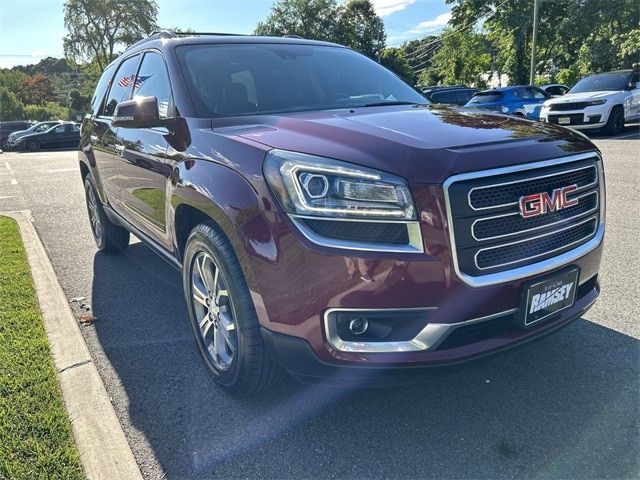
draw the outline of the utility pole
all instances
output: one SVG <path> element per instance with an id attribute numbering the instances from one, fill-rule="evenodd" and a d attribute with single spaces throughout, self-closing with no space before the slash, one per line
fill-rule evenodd
<path id="1" fill-rule="evenodd" d="M 377 59 L 377 63 L 380 63 L 381 56 L 380 43 L 380 17 L 377 17 L 377 26 L 376 31 L 377 29 L 376 41 Z"/>
<path id="2" fill-rule="evenodd" d="M 532 46 L 529 84 L 533 85 L 535 81 L 536 52 L 537 44 L 538 27 L 539 19 L 539 4 L 540 0 L 534 0 L 534 14 L 533 25 Z"/>

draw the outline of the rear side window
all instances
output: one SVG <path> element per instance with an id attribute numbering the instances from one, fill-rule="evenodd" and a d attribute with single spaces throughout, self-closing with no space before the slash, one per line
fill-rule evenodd
<path id="1" fill-rule="evenodd" d="M 102 115 L 107 116 L 113 116 L 117 104 L 128 99 L 132 88 L 133 80 L 139 60 L 139 55 L 135 55 L 127 59 L 121 64 L 116 73 L 111 84 L 111 88 L 103 109 Z"/>
<path id="2" fill-rule="evenodd" d="M 97 114 L 101 107 L 112 76 L 114 70 L 114 66 L 110 65 L 103 73 L 100 78 L 97 85 L 94 95 L 91 101 L 91 112 L 93 115 Z"/>
<path id="3" fill-rule="evenodd" d="M 170 116 L 170 110 L 172 103 L 171 87 L 164 59 L 161 55 L 155 52 L 147 52 L 144 56 L 134 86 L 134 97 L 144 97 L 155 96 L 158 102 L 159 118 L 164 119 Z"/>
<path id="4" fill-rule="evenodd" d="M 431 95 L 433 100 L 438 103 L 455 103 L 457 98 L 455 90 L 450 92 L 437 92 Z"/>
<path id="5" fill-rule="evenodd" d="M 503 92 L 480 92 L 475 94 L 469 103 L 474 104 L 480 104 L 497 102 L 503 98 Z"/>

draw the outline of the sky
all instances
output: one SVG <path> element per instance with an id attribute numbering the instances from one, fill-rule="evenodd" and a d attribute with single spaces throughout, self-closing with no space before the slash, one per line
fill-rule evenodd
<path id="1" fill-rule="evenodd" d="M 0 0 L 0 67 L 5 68 L 20 64 L 36 63 L 46 56 L 63 57 L 62 39 L 66 32 L 63 23 L 63 0 Z M 240 33 L 251 33 L 258 22 L 265 19 L 269 13 L 274 0 L 156 0 L 159 7 L 157 23 L 166 28 L 190 28 L 194 31 Z M 450 17 L 450 6 L 443 0 L 372 0 L 377 12 L 384 19 L 388 46 L 397 46 L 405 41 L 441 31 Z"/>

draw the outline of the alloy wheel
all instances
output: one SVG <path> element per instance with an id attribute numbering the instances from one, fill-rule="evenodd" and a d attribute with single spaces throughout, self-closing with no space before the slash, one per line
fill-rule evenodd
<path id="1" fill-rule="evenodd" d="M 93 188 L 89 187 L 87 191 L 87 206 L 88 208 L 90 221 L 93 233 L 98 243 L 101 243 L 103 231 L 100 218 L 97 200 Z"/>
<path id="2" fill-rule="evenodd" d="M 234 318 L 228 291 L 220 269 L 216 264 L 212 256 L 203 250 L 193 257 L 191 268 L 191 301 L 198 325 L 198 331 L 200 338 L 215 368 L 221 371 L 227 371 L 232 365 L 238 345 L 236 323 Z"/>

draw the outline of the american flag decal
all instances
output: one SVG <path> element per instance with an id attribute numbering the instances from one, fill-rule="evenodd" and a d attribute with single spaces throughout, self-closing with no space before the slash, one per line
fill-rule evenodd
<path id="1" fill-rule="evenodd" d="M 118 85 L 121 87 L 127 87 L 130 85 L 134 75 L 127 75 L 129 76 L 125 76 L 118 81 Z M 135 82 L 134 89 L 139 89 L 142 85 L 150 76 L 141 76 L 137 78 Z"/>

